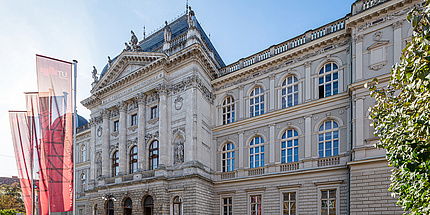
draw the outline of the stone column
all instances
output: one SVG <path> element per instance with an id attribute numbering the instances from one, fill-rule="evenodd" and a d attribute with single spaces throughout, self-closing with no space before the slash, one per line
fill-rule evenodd
<path id="1" fill-rule="evenodd" d="M 245 110 L 244 105 L 244 91 L 243 93 L 244 89 L 244 87 L 245 86 L 241 85 L 239 87 L 239 99 L 238 97 L 239 101 L 237 110 L 239 113 L 235 115 L 238 116 L 239 120 L 243 119 L 244 117 Z"/>
<path id="2" fill-rule="evenodd" d="M 136 97 L 138 104 L 138 167 L 139 171 L 143 171 L 147 170 L 147 162 L 146 143 L 145 137 L 146 133 L 146 127 L 145 129 L 146 121 L 146 95 L 143 93 L 139 93 Z"/>
<path id="3" fill-rule="evenodd" d="M 102 174 L 104 177 L 108 177 L 110 173 L 109 165 L 110 163 L 109 157 L 110 137 L 110 111 L 106 109 L 105 108 L 102 112 L 103 122 L 103 129 L 102 133 L 103 137 L 102 148 Z"/>
<path id="4" fill-rule="evenodd" d="M 276 124 L 272 124 L 270 125 L 269 126 L 269 133 L 270 137 L 269 148 L 270 152 L 269 153 L 269 164 L 274 164 L 275 162 L 275 155 L 276 151 L 280 151 L 276 149 L 278 148 L 276 147 L 275 146 L 275 128 Z"/>
<path id="5" fill-rule="evenodd" d="M 355 132 L 356 142 L 356 146 L 362 146 L 364 143 L 364 134 L 363 130 L 364 122 L 364 97 L 358 97 L 356 98 L 355 99 Z"/>
<path id="6" fill-rule="evenodd" d="M 159 96 L 159 162 L 160 166 L 164 166 L 163 165 L 167 166 L 168 165 L 169 157 L 168 148 L 170 145 L 168 142 L 168 126 L 167 122 L 168 115 L 167 117 L 168 112 L 167 107 L 167 93 L 165 87 L 161 87 L 158 92 Z"/>
<path id="7" fill-rule="evenodd" d="M 120 118 L 119 116 L 119 175 L 122 175 L 127 173 L 127 122 L 127 118 L 126 114 L 127 108 L 127 103 L 123 101 L 117 104 L 119 111 Z"/>
<path id="8" fill-rule="evenodd" d="M 394 23 L 393 22 L 394 36 L 394 61 L 392 62 L 396 63 L 400 61 L 400 58 L 402 50 L 402 29 L 402 21 L 398 21 Z"/>
<path id="9" fill-rule="evenodd" d="M 309 61 L 305 63 L 305 90 L 304 88 L 305 96 L 305 101 L 310 101 L 311 99 L 311 88 L 312 90 L 311 81 L 311 62 Z M 319 92 L 314 92 L 317 93 Z"/>
<path id="10" fill-rule="evenodd" d="M 355 37 L 356 53 L 356 76 L 355 81 L 361 80 L 363 77 L 363 43 L 364 35 L 358 35 Z"/>
<path id="11" fill-rule="evenodd" d="M 275 86 L 275 75 L 273 74 L 269 76 L 270 81 L 269 94 L 270 97 L 269 102 L 270 107 L 269 108 L 269 112 L 275 110 L 275 88 L 274 90 Z"/>
<path id="12" fill-rule="evenodd" d="M 304 117 L 305 123 L 305 158 L 311 158 L 312 156 L 312 143 L 311 139 L 312 131 L 312 124 L 311 126 L 312 120 L 312 115 L 309 115 Z"/>
<path id="13" fill-rule="evenodd" d="M 243 169 L 244 167 L 244 133 L 243 131 L 238 133 L 239 137 L 239 151 L 238 162 L 239 160 L 238 165 L 238 169 Z"/>
<path id="14" fill-rule="evenodd" d="M 89 181 L 94 181 L 95 177 L 96 165 L 95 167 L 96 161 L 95 153 L 96 137 L 97 133 L 96 124 L 96 120 L 97 119 L 93 118 L 90 120 L 91 128 L 91 137 L 89 149 L 90 149 L 90 153 L 89 153 L 91 165 L 90 168 Z"/>

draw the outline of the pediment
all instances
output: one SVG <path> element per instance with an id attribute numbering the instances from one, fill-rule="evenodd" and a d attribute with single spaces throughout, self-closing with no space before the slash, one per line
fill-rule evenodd
<path id="1" fill-rule="evenodd" d="M 143 52 L 127 52 L 123 51 L 112 63 L 107 69 L 106 71 L 97 83 L 93 87 L 91 91 L 93 93 L 122 79 L 151 64 L 160 59 L 165 57 L 165 53 Z"/>
<path id="2" fill-rule="evenodd" d="M 385 45 L 389 43 L 389 41 L 376 41 L 376 42 L 367 48 L 367 50 L 369 50 Z"/>

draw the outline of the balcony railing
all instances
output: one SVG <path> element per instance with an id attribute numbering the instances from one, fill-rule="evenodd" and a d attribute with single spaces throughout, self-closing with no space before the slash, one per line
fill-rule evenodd
<path id="1" fill-rule="evenodd" d="M 248 176 L 252 176 L 261 175 L 265 173 L 265 167 L 262 167 L 258 168 L 253 168 L 248 170 Z"/>
<path id="2" fill-rule="evenodd" d="M 233 63 L 219 70 L 221 75 L 221 76 L 226 75 L 233 72 L 238 70 L 249 66 L 272 57 L 289 50 L 298 47 L 302 45 L 330 34 L 341 30 L 345 28 L 345 21 L 347 17 L 343 18 L 328 24 L 314 30 L 311 30 L 303 34 L 291 39 L 276 45 L 250 56 Z"/>
<path id="3" fill-rule="evenodd" d="M 320 158 L 318 161 L 318 167 L 331 166 L 340 164 L 340 157 L 336 156 L 338 157 L 334 157 Z"/>
<path id="4" fill-rule="evenodd" d="M 223 179 L 228 179 L 235 178 L 236 176 L 236 172 L 234 171 L 230 171 L 232 172 L 224 172 L 220 174 L 222 180 Z"/>
<path id="5" fill-rule="evenodd" d="M 299 163 L 297 162 L 293 162 L 295 163 L 291 163 L 281 164 L 280 166 L 280 170 L 281 172 L 285 172 L 289 171 L 298 170 L 299 168 Z"/>

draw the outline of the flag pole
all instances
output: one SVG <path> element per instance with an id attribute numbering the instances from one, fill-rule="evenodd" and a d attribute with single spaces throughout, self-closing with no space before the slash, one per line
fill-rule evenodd
<path id="1" fill-rule="evenodd" d="M 74 68 L 74 117 L 73 136 L 73 210 L 72 214 L 75 215 L 76 213 L 76 167 L 75 168 L 76 160 L 76 132 L 78 116 L 77 117 L 76 98 L 77 90 L 76 92 L 77 84 L 77 65 L 78 61 L 77 60 L 73 60 Z"/>

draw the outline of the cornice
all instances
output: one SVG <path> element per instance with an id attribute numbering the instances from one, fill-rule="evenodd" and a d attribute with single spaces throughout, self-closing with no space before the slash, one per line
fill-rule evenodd
<path id="1" fill-rule="evenodd" d="M 326 52 L 335 48 L 344 46 L 348 44 L 349 38 L 345 31 L 338 31 L 323 37 L 284 52 L 256 63 L 252 65 L 238 70 L 234 72 L 211 81 L 216 91 L 242 82 L 249 79 L 249 78 L 243 76 L 251 76 L 251 78 L 270 72 L 277 69 L 283 68 L 308 59 L 315 56 Z M 252 74 L 254 73 L 260 73 L 258 74 Z"/>

